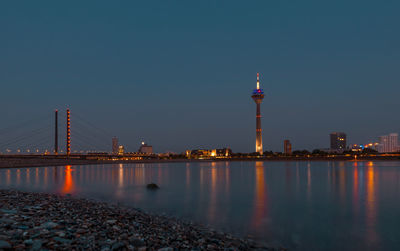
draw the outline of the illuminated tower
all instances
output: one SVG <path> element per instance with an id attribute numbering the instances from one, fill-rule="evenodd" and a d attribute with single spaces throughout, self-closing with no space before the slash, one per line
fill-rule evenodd
<path id="1" fill-rule="evenodd" d="M 69 156 L 71 151 L 71 137 L 70 120 L 70 111 L 71 110 L 67 109 L 67 110 L 66 114 L 67 113 L 66 130 L 67 128 L 66 135 L 66 152 L 67 156 Z"/>
<path id="2" fill-rule="evenodd" d="M 262 135 L 261 122 L 261 117 L 260 104 L 261 104 L 264 97 L 264 93 L 262 89 L 260 89 L 259 78 L 259 73 L 257 73 L 257 89 L 253 90 L 252 97 L 255 102 L 257 106 L 256 115 L 256 146 L 255 151 L 259 153 L 261 156 L 263 153 Z"/>

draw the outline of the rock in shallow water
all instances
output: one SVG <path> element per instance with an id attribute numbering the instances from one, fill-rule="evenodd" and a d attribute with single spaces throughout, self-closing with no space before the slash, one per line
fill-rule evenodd
<path id="1" fill-rule="evenodd" d="M 159 186 L 158 185 L 154 183 L 151 183 L 146 186 L 147 188 L 147 189 L 151 190 L 155 190 L 159 189 Z"/>

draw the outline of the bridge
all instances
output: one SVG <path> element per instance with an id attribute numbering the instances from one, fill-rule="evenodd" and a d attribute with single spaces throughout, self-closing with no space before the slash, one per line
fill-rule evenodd
<path id="1" fill-rule="evenodd" d="M 4 128 L 0 128 L 0 155 L 64 155 L 66 156 L 79 155 L 97 152 L 110 152 L 112 134 L 85 119 L 84 117 L 76 113 L 71 113 L 70 109 L 66 109 L 64 115 L 55 110 L 53 115 L 50 113 L 46 116 L 32 118 Z M 73 127 L 70 126 L 73 118 Z M 58 144 L 63 141 L 65 144 Z M 58 123 L 64 121 L 66 123 Z M 61 141 L 58 139 L 64 139 Z"/>
<path id="2" fill-rule="evenodd" d="M 112 134 L 86 119 L 85 117 L 66 109 L 65 113 L 61 113 L 57 110 L 45 116 L 35 117 L 4 128 L 0 128 L 0 167 L 27 166 L 59 165 L 70 164 L 113 163 L 116 161 L 134 161 L 150 159 L 156 157 L 143 154 L 131 153 L 120 155 L 111 154 L 111 144 Z"/>

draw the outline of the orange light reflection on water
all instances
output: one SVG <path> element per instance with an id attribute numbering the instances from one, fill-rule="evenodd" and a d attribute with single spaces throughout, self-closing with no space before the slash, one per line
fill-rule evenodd
<path id="1" fill-rule="evenodd" d="M 64 194 L 69 194 L 73 193 L 75 188 L 73 179 L 72 174 L 72 170 L 70 165 L 67 165 L 65 168 L 65 172 L 64 185 L 61 190 L 61 193 Z"/>
<path id="2" fill-rule="evenodd" d="M 366 210 L 367 235 L 367 238 L 368 242 L 372 243 L 376 243 L 376 242 L 378 238 L 376 231 L 376 223 L 377 209 L 376 207 L 377 203 L 376 199 L 375 182 L 375 168 L 373 162 L 368 162 L 367 165 L 367 179 Z"/>
<path id="3" fill-rule="evenodd" d="M 20 181 L 21 177 L 19 176 L 21 176 L 20 169 L 17 169 L 16 176 L 16 184 L 19 185 L 20 185 Z"/>
<path id="4" fill-rule="evenodd" d="M 264 221 L 268 214 L 268 210 L 267 205 L 268 201 L 267 194 L 267 187 L 265 178 L 264 167 L 264 162 L 258 161 L 255 164 L 255 188 L 254 207 L 253 220 L 252 220 L 254 228 L 259 228 L 263 225 L 263 221 Z"/>
<path id="5" fill-rule="evenodd" d="M 217 208 L 216 206 L 217 200 L 216 202 L 217 196 L 217 170 L 215 162 L 212 162 L 211 167 L 211 184 L 210 194 L 209 211 L 208 216 L 209 214 L 209 219 L 211 222 L 214 221 L 216 214 L 217 214 L 216 209 Z"/>
<path id="6" fill-rule="evenodd" d="M 355 213 L 355 215 L 358 215 L 359 209 L 359 177 L 357 164 L 355 163 L 357 165 L 354 165 L 353 170 L 353 206 Z"/>
<path id="7" fill-rule="evenodd" d="M 8 168 L 6 175 L 6 185 L 8 186 L 11 182 L 11 172 Z"/>

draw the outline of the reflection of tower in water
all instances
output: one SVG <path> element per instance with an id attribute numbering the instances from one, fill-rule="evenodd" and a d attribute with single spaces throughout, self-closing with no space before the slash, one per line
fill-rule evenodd
<path id="1" fill-rule="evenodd" d="M 258 162 L 255 162 L 255 191 L 253 211 L 253 217 L 252 224 L 255 228 L 259 228 L 261 227 L 263 222 L 267 216 L 268 214 L 268 207 L 267 202 L 268 204 L 267 192 L 267 188 L 265 176 L 264 162 L 260 161 L 256 161 Z"/>

